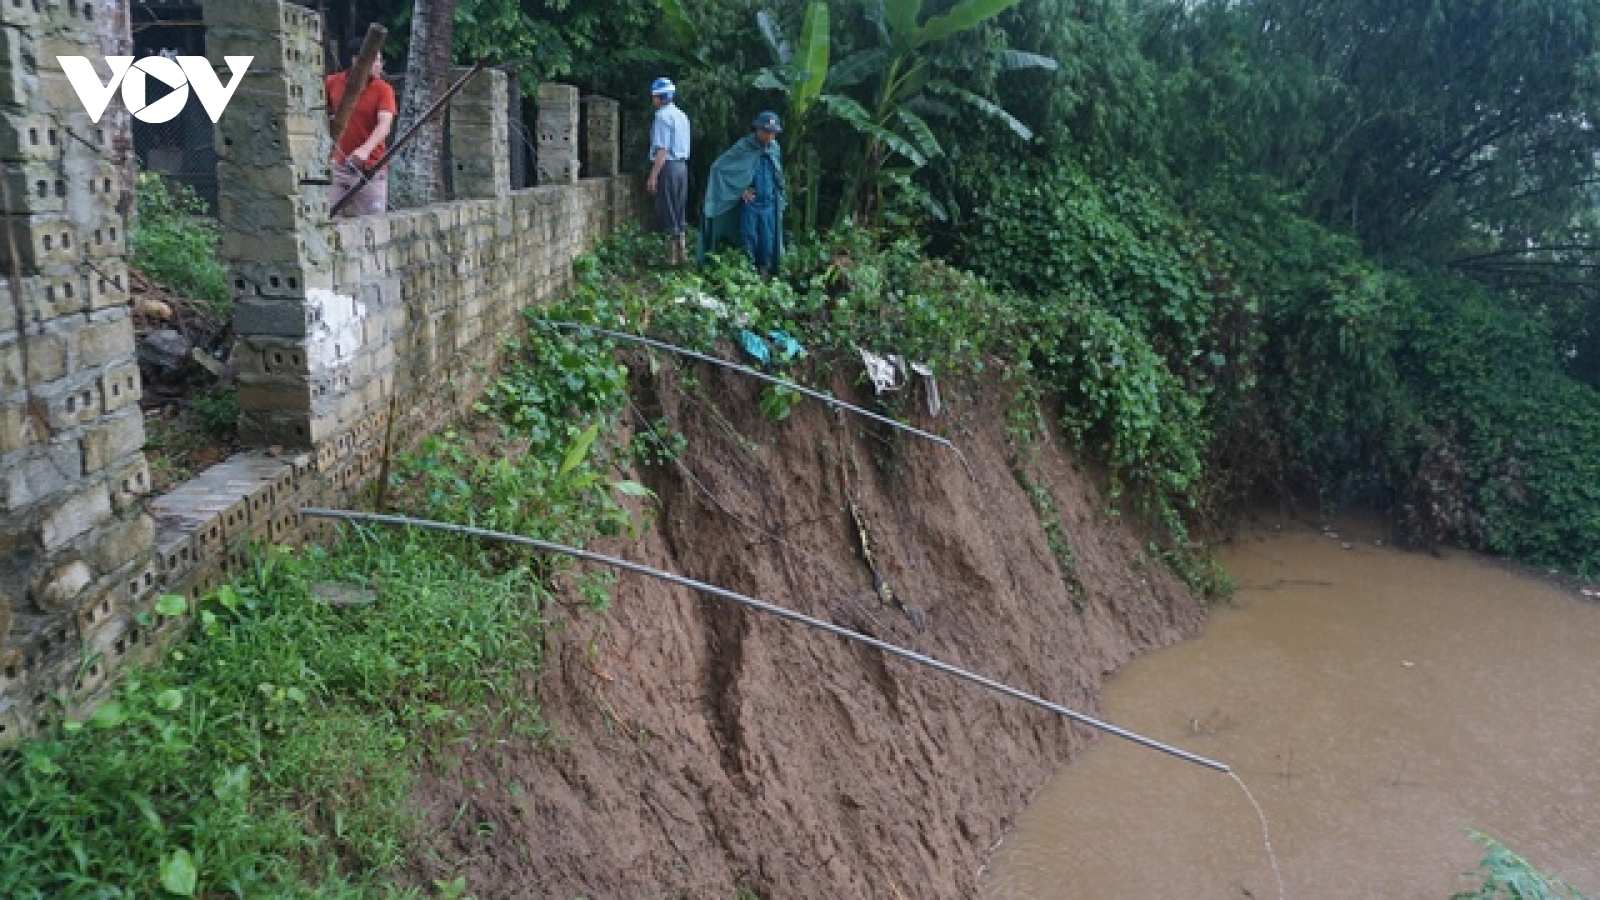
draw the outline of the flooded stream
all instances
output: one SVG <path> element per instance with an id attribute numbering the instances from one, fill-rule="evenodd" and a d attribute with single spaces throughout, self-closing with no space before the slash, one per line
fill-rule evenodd
<path id="1" fill-rule="evenodd" d="M 1443 558 L 1394 550 L 1359 533 L 1322 534 L 1301 525 L 1247 532 L 1221 554 L 1239 588 L 1232 605 L 1214 611 L 1201 637 L 1134 662 L 1107 685 L 1102 711 L 1109 721 L 1233 766 L 1264 807 L 1288 898 L 1442 899 L 1477 885 L 1466 875 L 1483 855 L 1468 831 L 1489 833 L 1544 871 L 1563 876 L 1590 897 L 1600 897 L 1600 604 L 1457 551 Z M 986 900 L 1065 900 L 1069 898 L 1272 898 L 1279 895 L 1255 812 L 1230 778 L 1120 740 L 1105 738 L 1041 790 L 994 855 L 984 880 Z"/>

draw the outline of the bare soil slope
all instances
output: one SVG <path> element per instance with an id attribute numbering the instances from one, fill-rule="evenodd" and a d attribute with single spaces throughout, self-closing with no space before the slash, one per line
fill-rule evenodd
<path id="1" fill-rule="evenodd" d="M 429 778 L 416 797 L 436 854 L 422 881 L 464 874 L 478 897 L 729 898 L 746 889 L 763 898 L 955 898 L 975 896 L 978 870 L 1014 815 L 1052 772 L 1086 745 L 1090 732 L 1039 710 L 845 640 L 638 577 L 625 575 L 615 588 L 613 610 L 598 618 L 557 611 L 539 702 L 561 737 L 560 748 L 534 753 L 523 743 L 466 748 L 458 765 Z M 683 468 L 670 465 L 646 473 L 663 507 L 643 539 L 609 548 L 618 554 L 749 594 L 897 643 L 1091 713 L 1103 678 L 1132 657 L 1195 633 L 1202 608 L 1122 523 L 1107 518 L 1091 479 L 1056 445 L 1041 448 L 1040 460 L 1078 561 L 1081 601 L 1065 588 L 1039 522 L 1012 474 L 1000 391 L 978 388 L 926 427 L 951 435 L 969 458 L 972 474 L 945 448 L 801 401 L 788 421 L 772 424 L 759 413 L 759 386 L 744 377 L 700 369 L 701 390 L 683 394 L 671 370 L 635 384 L 646 414 L 664 414 L 690 438 Z M 866 527 L 871 553 L 894 598 L 876 592 L 846 490 Z"/>

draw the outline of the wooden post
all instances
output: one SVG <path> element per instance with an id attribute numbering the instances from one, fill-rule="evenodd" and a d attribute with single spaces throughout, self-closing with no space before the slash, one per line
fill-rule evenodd
<path id="1" fill-rule="evenodd" d="M 369 26 L 358 58 L 352 65 L 346 77 L 346 85 L 338 108 L 330 125 L 330 134 L 336 150 L 347 126 L 357 100 L 369 82 L 371 66 L 380 53 L 388 31 L 382 26 L 374 23 Z"/>

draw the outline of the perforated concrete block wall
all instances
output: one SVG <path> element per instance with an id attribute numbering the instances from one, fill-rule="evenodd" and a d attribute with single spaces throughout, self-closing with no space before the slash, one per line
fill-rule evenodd
<path id="1" fill-rule="evenodd" d="M 197 599 L 250 563 L 252 545 L 327 539 L 332 526 L 300 521 L 304 504 L 339 506 L 358 502 L 376 475 L 392 408 L 399 447 L 432 432 L 467 409 L 493 377 L 503 339 L 523 327 L 522 311 L 568 290 L 573 257 L 644 210 L 639 179 L 595 179 L 510 193 L 505 76 L 486 72 L 461 96 L 453 153 L 461 201 L 330 223 L 327 212 L 328 138 L 320 69 L 321 22 L 310 9 L 280 0 L 214 0 L 205 5 L 208 54 L 220 73 L 224 56 L 252 56 L 252 64 L 216 127 L 223 245 L 233 287 L 242 438 L 254 448 L 166 495 L 151 499 L 128 299 L 124 225 L 114 206 L 121 188 L 105 157 L 111 136 L 89 119 L 52 55 L 100 55 L 81 0 L 0 0 L 0 156 L 7 235 L 0 237 L 0 293 L 14 309 L 0 317 L 0 744 L 29 733 L 62 711 L 81 711 L 101 696 L 124 661 L 153 658 L 183 619 L 146 615 L 162 592 Z M 576 148 L 576 91 L 554 92 L 573 101 L 566 141 Z"/>
<path id="2" fill-rule="evenodd" d="M 0 743 L 33 731 L 48 715 L 91 701 L 112 669 L 142 638 L 129 632 L 132 615 L 148 606 L 156 583 L 153 565 L 154 524 L 140 504 L 149 487 L 134 340 L 127 303 L 124 223 L 116 207 L 123 186 L 110 158 L 110 135 L 86 113 L 56 56 L 100 56 L 95 4 L 86 0 L 0 0 L 0 195 L 5 231 L 0 237 L 0 294 L 8 311 L 0 316 Z"/>
<path id="3" fill-rule="evenodd" d="M 621 119 L 618 100 L 597 95 L 585 95 L 582 100 L 583 106 L 584 147 L 583 172 L 587 177 L 612 177 L 620 174 L 619 162 L 621 131 Z"/>
<path id="4" fill-rule="evenodd" d="M 540 85 L 538 96 L 537 145 L 538 183 L 542 185 L 574 183 L 579 179 L 579 147 L 578 130 L 580 122 L 579 92 L 575 86 L 546 83 Z"/>

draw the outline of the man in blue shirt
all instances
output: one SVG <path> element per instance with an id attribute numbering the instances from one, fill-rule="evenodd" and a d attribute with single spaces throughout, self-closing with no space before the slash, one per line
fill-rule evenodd
<path id="1" fill-rule="evenodd" d="M 646 185 L 647 191 L 655 197 L 655 207 L 661 227 L 667 238 L 667 261 L 670 266 L 687 262 L 686 238 L 686 208 L 688 192 L 687 162 L 689 158 L 691 133 L 689 119 L 675 104 L 675 86 L 669 78 L 658 78 L 652 83 L 651 90 L 655 112 L 651 132 L 650 154 L 652 166 Z"/>

